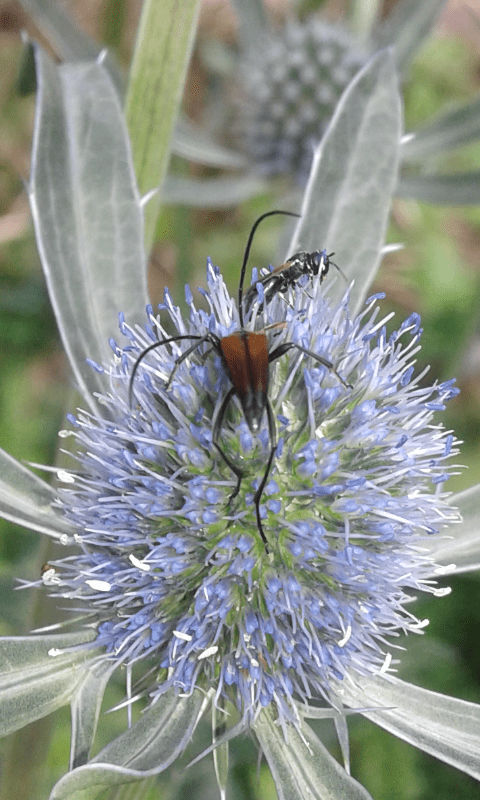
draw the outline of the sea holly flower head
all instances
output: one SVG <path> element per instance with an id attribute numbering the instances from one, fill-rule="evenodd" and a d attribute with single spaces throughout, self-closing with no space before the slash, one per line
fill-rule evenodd
<path id="1" fill-rule="evenodd" d="M 330 304 L 321 273 L 266 301 L 260 284 L 246 321 L 247 330 L 267 330 L 271 348 L 291 341 L 333 363 L 331 370 L 295 347 L 270 364 L 270 396 L 280 439 L 260 507 L 264 536 L 259 532 L 253 499 L 271 450 L 266 415 L 258 436 L 252 436 L 237 402 L 232 402 L 221 426 L 221 448 L 245 475 L 235 496 L 236 478 L 212 442 L 212 424 L 230 384 L 221 359 L 208 343 L 201 342 L 181 364 L 176 361 L 197 339 L 162 342 L 175 328 L 179 336 L 225 335 L 239 329 L 239 313 L 217 267 L 207 266 L 206 310 L 197 309 L 187 287 L 188 319 L 175 307 L 167 290 L 159 317 L 148 307 L 146 327 L 132 326 L 120 314 L 120 331 L 127 345 L 111 340 L 112 363 L 92 366 L 109 374 L 111 391 L 100 400 L 106 414 L 101 418 L 86 410 L 69 417 L 78 446 L 75 469 L 60 472 L 59 507 L 78 533 L 79 554 L 52 562 L 45 580 L 57 596 L 70 598 L 98 623 L 96 644 L 105 646 L 106 658 L 123 664 L 145 664 L 145 691 L 153 700 L 169 690 L 188 695 L 197 687 L 214 692 L 216 705 L 232 700 L 246 725 L 253 723 L 263 707 L 271 706 L 283 724 L 300 722 L 297 702 L 317 698 L 336 706 L 336 685 L 346 676 L 376 674 L 387 667 L 388 637 L 421 630 L 424 625 L 404 607 L 413 591 L 436 592 L 431 576 L 435 569 L 424 548 L 425 539 L 457 519 L 457 512 L 448 506 L 442 486 L 448 477 L 445 462 L 458 451 L 456 439 L 433 418 L 457 392 L 452 382 L 423 386 L 424 375 L 414 375 L 414 360 L 421 333 L 419 316 L 414 314 L 388 336 L 378 307 L 379 295 L 370 298 L 360 316 L 350 318 L 348 289 L 338 303 Z"/>
<path id="2" fill-rule="evenodd" d="M 268 176 L 294 174 L 300 183 L 305 183 L 311 166 L 314 150 L 324 133 L 342 93 L 367 60 L 368 52 L 363 50 L 358 40 L 342 25 L 323 22 L 315 16 L 302 21 L 290 21 L 279 31 L 270 30 L 263 47 L 246 53 L 241 61 L 239 94 L 236 125 L 238 146 L 250 159 L 259 171 Z"/>

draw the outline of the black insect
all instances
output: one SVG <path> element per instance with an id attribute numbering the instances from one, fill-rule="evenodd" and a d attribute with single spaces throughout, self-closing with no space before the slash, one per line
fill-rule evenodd
<path id="1" fill-rule="evenodd" d="M 237 478 L 237 483 L 229 499 L 229 505 L 239 492 L 244 473 L 241 468 L 230 459 L 220 446 L 220 435 L 227 408 L 234 397 L 238 398 L 247 424 L 253 435 L 259 431 L 265 412 L 267 417 L 270 447 L 266 468 L 253 500 L 255 507 L 258 530 L 267 549 L 267 541 L 260 515 L 260 502 L 272 465 L 277 445 L 275 418 L 268 395 L 269 387 L 269 364 L 293 349 L 298 350 L 335 373 L 343 385 L 348 386 L 336 371 L 332 362 L 293 342 L 285 342 L 270 350 L 266 331 L 249 331 L 244 328 L 243 295 L 243 285 L 250 249 L 256 229 L 265 218 L 277 214 L 299 216 L 291 212 L 276 210 L 261 215 L 252 226 L 244 253 L 239 286 L 238 303 L 240 329 L 222 338 L 210 332 L 204 335 L 178 335 L 160 340 L 146 347 L 139 356 L 133 367 L 129 385 L 130 405 L 132 405 L 134 380 L 139 366 L 147 354 L 157 348 L 183 340 L 193 340 L 194 344 L 186 349 L 177 359 L 163 391 L 168 391 L 177 368 L 202 344 L 208 344 L 221 358 L 226 373 L 232 385 L 226 394 L 218 410 L 212 426 L 212 443 Z"/>
<path id="2" fill-rule="evenodd" d="M 346 280 L 346 276 L 337 264 L 330 260 L 334 253 L 327 254 L 325 250 L 308 253 L 303 251 L 294 254 L 285 262 L 262 277 L 254 284 L 250 286 L 245 295 L 245 308 L 247 312 L 258 297 L 257 284 L 263 285 L 264 303 L 268 304 L 277 293 L 284 293 L 304 275 L 317 276 L 320 272 L 320 282 L 322 282 L 329 272 L 330 266 L 334 266 Z"/>

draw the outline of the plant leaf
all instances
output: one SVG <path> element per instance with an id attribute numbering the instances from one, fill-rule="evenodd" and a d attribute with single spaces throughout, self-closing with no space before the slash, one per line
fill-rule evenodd
<path id="1" fill-rule="evenodd" d="M 139 187 L 143 196 L 156 189 L 162 184 L 169 162 L 172 136 L 184 87 L 185 77 L 195 36 L 200 0 L 145 0 L 137 33 L 136 46 L 131 66 L 126 101 L 126 116 L 131 139 L 135 168 Z M 149 247 L 153 239 L 160 203 L 158 195 L 150 200 L 145 212 L 145 239 Z"/>
<path id="2" fill-rule="evenodd" d="M 226 732 L 226 715 L 222 705 L 218 708 L 214 703 L 212 706 L 212 742 L 215 746 L 213 750 L 213 758 L 216 778 L 221 800 L 225 800 L 229 769 L 229 740 L 217 742 Z"/>
<path id="3" fill-rule="evenodd" d="M 20 0 L 21 4 L 35 22 L 62 61 L 95 61 L 100 53 L 104 53 L 102 63 L 109 73 L 120 95 L 123 90 L 125 82 L 114 56 L 91 38 L 79 28 L 63 4 L 53 0 Z"/>
<path id="4" fill-rule="evenodd" d="M 455 568 L 448 574 L 455 574 L 480 569 L 480 483 L 462 492 L 451 496 L 448 504 L 458 508 L 462 516 L 462 522 L 449 526 L 447 536 L 433 536 L 427 539 L 426 545 L 430 544 L 430 553 L 436 563 L 443 565 L 455 564 Z"/>
<path id="5" fill-rule="evenodd" d="M 206 132 L 199 128 L 186 118 L 182 117 L 177 122 L 172 143 L 172 152 L 194 162 L 214 167 L 230 169 L 242 169 L 246 167 L 248 162 L 244 156 L 221 145 L 210 138 Z"/>
<path id="6" fill-rule="evenodd" d="M 71 703 L 72 729 L 70 764 L 71 770 L 87 762 L 94 738 L 104 693 L 108 681 L 117 665 L 113 662 L 105 662 L 96 666 L 95 670 L 86 672 L 76 691 Z"/>
<path id="7" fill-rule="evenodd" d="M 72 536 L 75 530 L 68 522 L 55 512 L 51 505 L 56 496 L 54 489 L 34 474 L 30 470 L 7 453 L 0 449 L 0 516 L 14 523 L 58 539 L 65 535 Z"/>
<path id="8" fill-rule="evenodd" d="M 252 175 L 231 178 L 216 178 L 200 180 L 167 176 L 162 187 L 162 198 L 165 203 L 172 204 L 181 204 L 205 208 L 223 208 L 240 203 L 263 192 L 268 188 L 265 180 Z"/>
<path id="9" fill-rule="evenodd" d="M 21 728 L 25 725 L 43 717 L 69 702 L 90 667 L 92 656 L 92 650 L 76 649 L 58 655 L 48 654 L 56 651 L 64 650 L 91 641 L 96 633 L 83 630 L 75 633 L 18 637 L 7 637 L 0 639 L 0 735 L 5 735 Z"/>
<path id="10" fill-rule="evenodd" d="M 354 707 L 368 708 L 386 706 L 380 710 L 362 712 L 364 716 L 403 740 L 480 780 L 480 706 L 475 704 L 423 689 L 393 677 L 376 676 L 372 678 L 355 678 L 358 690 L 345 681 L 341 688 L 343 701 Z"/>
<path id="11" fill-rule="evenodd" d="M 394 46 L 397 66 L 399 70 L 403 72 L 424 40 L 432 30 L 445 5 L 447 0 L 401 0 L 388 15 L 382 24 L 377 29 L 372 38 L 375 49 L 382 49 L 389 46 Z"/>
<path id="12" fill-rule="evenodd" d="M 115 764 L 137 770 L 147 771 L 152 769 L 156 772 L 163 770 L 183 751 L 191 736 L 205 707 L 205 695 L 196 689 L 190 696 L 179 696 L 172 691 L 164 695 L 152 706 L 146 710 L 135 724 L 96 755 L 91 763 Z"/>
<path id="13" fill-rule="evenodd" d="M 123 311 L 131 323 L 142 320 L 147 299 L 145 256 L 143 246 L 143 218 L 132 166 L 128 140 L 117 94 L 106 70 L 100 63 L 57 66 L 37 47 L 38 90 L 29 194 L 38 247 L 59 329 L 80 390 L 92 409 L 97 408 L 92 392 L 109 390 L 107 375 L 97 373 L 86 362 L 87 357 L 100 364 L 112 358 L 108 341 L 118 330 L 118 312 Z"/>
<path id="14" fill-rule="evenodd" d="M 355 78 L 342 96 L 330 125 L 316 152 L 299 220 L 288 253 L 304 250 L 310 251 L 326 248 L 335 252 L 335 260 L 350 279 L 356 278 L 352 293 L 352 314 L 359 309 L 379 264 L 397 175 L 401 122 L 401 107 L 394 62 L 391 51 L 384 51 L 371 60 Z M 345 284 L 338 279 L 329 295 L 338 300 L 345 291 Z"/>
<path id="15" fill-rule="evenodd" d="M 196 690 L 191 696 L 181 698 L 173 693 L 165 695 L 153 706 L 147 709 L 136 723 L 106 747 L 86 765 L 78 768 L 61 778 L 52 791 L 50 800 L 70 800 L 74 793 L 92 787 L 111 786 L 139 781 L 159 773 L 175 760 L 187 745 L 206 705 L 204 696 Z"/>
<path id="16" fill-rule="evenodd" d="M 473 101 L 448 111 L 438 116 L 429 124 L 407 137 L 401 146 L 401 154 L 402 160 L 419 160 L 432 155 L 436 156 L 453 148 L 470 143 L 480 137 L 480 96 L 477 96 Z"/>
<path id="17" fill-rule="evenodd" d="M 308 725 L 304 723 L 299 731 L 292 725 L 288 726 L 286 739 L 281 727 L 275 724 L 271 711 L 264 709 L 254 723 L 253 728 L 258 738 L 272 773 L 278 794 L 279 800 L 304 800 L 308 797 L 312 800 L 371 800 L 371 794 L 347 773 L 329 753 Z"/>
<path id="18" fill-rule="evenodd" d="M 469 172 L 444 175 L 424 175 L 404 176 L 400 178 L 396 191 L 398 196 L 441 205 L 480 205 L 480 171 Z"/>

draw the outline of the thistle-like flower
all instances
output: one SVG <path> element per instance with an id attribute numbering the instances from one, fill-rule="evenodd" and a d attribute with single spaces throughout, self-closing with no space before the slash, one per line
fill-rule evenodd
<path id="1" fill-rule="evenodd" d="M 382 672 L 388 668 L 388 637 L 421 629 L 423 625 L 404 606 L 413 591 L 437 592 L 431 578 L 434 568 L 424 546 L 425 539 L 457 519 L 457 512 L 447 505 L 442 486 L 448 477 L 444 462 L 458 451 L 456 439 L 432 418 L 457 391 L 452 382 L 423 386 L 424 373 L 414 376 L 414 357 L 419 348 L 420 320 L 415 313 L 388 337 L 377 306 L 380 295 L 370 298 L 359 317 L 349 318 L 348 290 L 338 306 L 330 306 L 319 274 L 264 303 L 261 284 L 247 322 L 248 330 L 266 329 L 272 346 L 292 341 L 333 363 L 331 370 L 294 348 L 270 365 L 270 396 L 280 440 L 259 509 L 266 543 L 258 528 L 253 500 L 271 450 L 266 421 L 257 438 L 251 434 L 239 406 L 232 402 L 222 424 L 221 447 L 243 473 L 239 493 L 232 497 L 237 480 L 212 443 L 212 422 L 230 385 L 220 357 L 203 343 L 179 364 L 169 387 L 165 388 L 180 354 L 193 345 L 186 339 L 162 345 L 174 326 L 179 335 L 197 337 L 210 332 L 222 337 L 239 328 L 238 309 L 228 293 L 218 268 L 207 264 L 208 311 L 198 310 L 187 287 L 188 321 L 166 293 L 161 309 L 168 318 L 168 333 L 149 307 L 146 329 L 130 327 L 121 315 L 120 330 L 128 345 L 112 342 L 112 363 L 93 367 L 110 373 L 111 392 L 103 398 L 104 419 L 82 410 L 70 418 L 78 445 L 77 469 L 60 472 L 59 506 L 78 532 L 79 554 L 52 562 L 43 579 L 57 596 L 69 598 L 98 622 L 96 645 L 105 645 L 107 658 L 126 665 L 145 664 L 145 691 L 153 700 L 169 690 L 188 695 L 197 687 L 214 692 L 216 705 L 230 699 L 237 707 L 246 726 L 254 722 L 262 707 L 271 706 L 282 725 L 299 723 L 298 702 L 319 699 L 335 707 L 339 679 Z M 140 357 L 157 340 L 159 345 Z"/>
<path id="2" fill-rule="evenodd" d="M 354 76 L 366 62 L 369 53 L 363 51 L 359 43 L 342 25 L 323 22 L 314 16 L 304 21 L 289 21 L 280 32 L 271 31 L 263 49 L 246 53 L 241 65 L 237 125 L 238 146 L 251 160 L 259 171 L 268 176 L 294 174 L 301 183 L 306 182 L 311 165 L 314 149 L 322 137 L 341 95 Z"/>

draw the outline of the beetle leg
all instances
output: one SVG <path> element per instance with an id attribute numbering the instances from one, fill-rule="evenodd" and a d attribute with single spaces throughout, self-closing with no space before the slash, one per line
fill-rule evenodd
<path id="1" fill-rule="evenodd" d="M 287 342 L 280 345 L 269 353 L 269 363 L 274 360 L 282 356 L 291 349 L 294 348 L 307 355 L 334 373 L 345 388 L 353 389 L 352 385 L 346 382 L 336 370 L 332 362 L 304 347 L 293 342 Z"/>
<path id="2" fill-rule="evenodd" d="M 233 396 L 235 395 L 236 391 L 235 387 L 232 387 L 227 393 L 221 405 L 212 427 L 212 442 L 220 454 L 227 465 L 237 477 L 237 484 L 233 492 L 229 498 L 228 503 L 229 505 L 239 492 L 243 473 L 226 454 L 222 449 L 218 441 L 221 428 L 226 410 Z"/>
<path id="3" fill-rule="evenodd" d="M 203 342 L 210 342 L 214 347 L 218 348 L 219 344 L 219 339 L 213 334 L 209 333 L 202 337 L 187 336 L 181 338 L 195 338 L 199 340 L 179 356 L 176 360 L 172 371 L 165 387 L 166 391 L 170 386 L 177 368 L 192 354 Z"/>
<path id="4" fill-rule="evenodd" d="M 260 501 L 271 469 L 277 446 L 276 437 L 276 427 L 273 413 L 270 402 L 267 400 L 266 407 L 271 448 L 266 468 L 261 482 L 254 495 L 254 502 L 258 529 L 263 540 L 268 553 L 267 540 L 263 528 L 260 516 Z"/>

